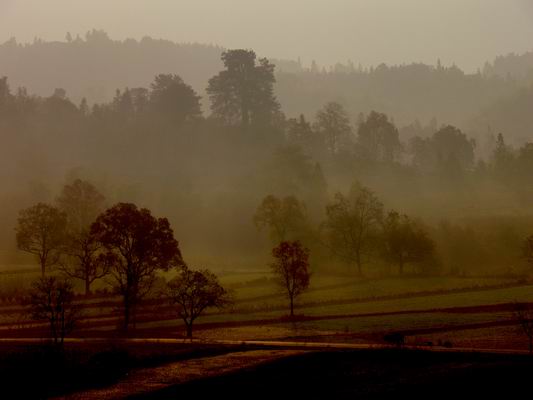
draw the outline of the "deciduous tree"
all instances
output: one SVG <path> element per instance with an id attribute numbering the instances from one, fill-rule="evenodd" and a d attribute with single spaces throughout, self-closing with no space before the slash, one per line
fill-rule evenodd
<path id="1" fill-rule="evenodd" d="M 98 215 L 103 209 L 105 199 L 103 195 L 89 182 L 78 179 L 70 184 L 65 185 L 57 201 L 58 206 L 65 214 L 67 218 L 66 233 L 62 259 L 60 264 L 64 273 L 73 278 L 83 280 L 85 287 L 85 293 L 90 295 L 90 288 L 92 283 L 108 274 L 111 260 L 103 254 L 103 245 L 90 233 L 90 227 Z"/>
<path id="2" fill-rule="evenodd" d="M 168 283 L 168 297 L 173 304 L 178 306 L 178 314 L 185 324 L 186 328 L 187 337 L 192 339 L 193 327 L 194 321 L 208 308 L 222 308 L 231 304 L 231 298 L 228 292 L 222 286 L 219 282 L 217 277 L 211 272 L 207 270 L 197 271 L 192 270 L 187 267 L 183 267 L 179 275 Z"/>
<path id="3" fill-rule="evenodd" d="M 355 263 L 361 276 L 364 257 L 369 255 L 376 248 L 379 228 L 383 217 L 383 205 L 372 191 L 356 183 L 351 188 L 347 197 L 341 193 L 336 194 L 333 202 L 326 207 L 327 219 L 323 225 L 327 236 L 327 243 L 333 254 L 349 264 Z"/>
<path id="4" fill-rule="evenodd" d="M 290 236 L 300 231 L 305 223 L 305 207 L 294 196 L 288 196 L 281 199 L 273 195 L 269 195 L 264 198 L 261 204 L 258 208 L 254 216 L 254 223 L 258 229 L 262 229 L 266 228 L 270 230 L 270 234 L 273 240 L 277 242 L 286 240 Z"/>
<path id="5" fill-rule="evenodd" d="M 425 231 L 417 224 L 405 215 L 401 215 L 394 211 L 388 213 L 383 224 L 383 249 L 385 259 L 398 267 L 400 274 L 403 274 L 405 265 L 410 263 L 415 264 L 426 262 L 431 262 L 434 255 L 434 243 Z"/>
<path id="6" fill-rule="evenodd" d="M 399 134 L 398 130 L 385 114 L 372 111 L 363 122 L 359 125 L 357 133 L 357 146 L 359 151 L 363 157 L 371 161 L 378 162 L 392 162 L 397 160 L 402 148 L 399 138 Z"/>
<path id="7" fill-rule="evenodd" d="M 328 153 L 332 155 L 336 154 L 349 147 L 353 142 L 353 132 L 347 112 L 342 105 L 336 102 L 329 102 L 322 109 L 317 112 L 316 116 L 315 129 L 324 139 Z"/>
<path id="8" fill-rule="evenodd" d="M 105 256 L 112 261 L 110 272 L 116 283 L 116 290 L 123 296 L 124 322 L 124 331 L 128 328 L 140 300 L 149 293 L 155 278 L 157 271 L 166 271 L 173 266 L 183 264 L 180 250 L 167 218 L 156 218 L 151 215 L 150 211 L 144 208 L 140 209 L 132 203 L 120 203 L 105 211 L 99 216 L 91 228 L 91 233 L 95 238 L 105 249 Z"/>
<path id="9" fill-rule="evenodd" d="M 289 300 L 291 318 L 294 317 L 294 300 L 307 289 L 310 283 L 309 258 L 309 250 L 302 246 L 299 241 L 289 242 L 291 241 L 282 241 L 278 246 L 274 248 L 272 253 L 275 260 L 271 265 L 272 271 L 276 276 L 278 285 L 282 288 Z"/>
<path id="10" fill-rule="evenodd" d="M 18 248 L 35 256 L 39 263 L 43 278 L 47 270 L 59 263 L 65 237 L 66 219 L 66 215 L 56 208 L 47 204 L 40 203 L 29 208 L 20 211 L 16 231 L 16 239 Z"/>
<path id="11" fill-rule="evenodd" d="M 42 277 L 33 284 L 30 296 L 30 307 L 32 318 L 39 320 L 46 320 L 49 324 L 49 330 L 51 337 L 56 345 L 62 346 L 65 338 L 74 328 L 79 316 L 79 308 L 73 303 L 74 299 L 74 292 L 71 283 L 65 280 L 59 280 L 55 277 Z"/>

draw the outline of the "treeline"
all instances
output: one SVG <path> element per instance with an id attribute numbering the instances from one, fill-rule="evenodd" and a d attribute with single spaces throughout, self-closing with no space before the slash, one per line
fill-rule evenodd
<path id="1" fill-rule="evenodd" d="M 198 93 L 177 74 L 158 74 L 150 86 L 117 90 L 112 101 L 90 106 L 85 99 L 76 105 L 60 87 L 49 98 L 31 95 L 23 88 L 12 90 L 6 77 L 0 80 L 0 134 L 3 140 L 0 157 L 4 162 L 2 196 L 3 241 L 6 249 L 13 248 L 11 231 L 19 208 L 38 202 L 51 202 L 58 187 L 81 177 L 95 182 L 111 203 L 135 202 L 168 216 L 191 255 L 209 264 L 206 254 L 212 254 L 213 260 L 228 259 L 232 265 L 236 257 L 257 262 L 257 255 L 264 253 L 264 243 L 250 222 L 257 205 L 269 193 L 279 197 L 293 196 L 306 204 L 309 219 L 318 223 L 325 219 L 327 207 L 336 192 L 344 192 L 356 181 L 370 188 L 389 208 L 425 221 L 435 227 L 447 218 L 462 229 L 498 230 L 500 222 L 485 223 L 488 217 L 520 213 L 527 216 L 533 194 L 530 187 L 531 143 L 515 148 L 508 144 L 504 135 L 498 135 L 488 150 L 486 161 L 476 158 L 477 142 L 455 126 L 438 124 L 435 120 L 425 125 L 415 123 L 399 129 L 392 118 L 381 112 L 360 113 L 355 122 L 341 102 L 329 102 L 321 105 L 313 114 L 287 118 L 275 91 L 275 65 L 265 59 L 258 59 L 253 51 L 233 50 L 222 54 L 223 69 L 209 79 L 206 91 L 210 104 L 210 113 L 203 112 Z M 502 254 L 493 254 L 494 245 L 482 241 L 491 268 L 519 264 L 524 232 L 532 227 L 528 218 L 522 218 L 515 240 L 506 243 Z M 488 265 L 467 267 L 487 269 Z M 457 262 L 444 266 L 451 270 Z"/>
<path id="2" fill-rule="evenodd" d="M 527 52 L 523 54 L 517 54 L 513 53 L 503 56 L 499 56 L 491 63 L 486 63 L 482 71 L 485 76 L 492 76 L 496 75 L 502 77 L 513 79 L 520 81 L 527 85 L 533 83 L 533 52 Z"/>
<path id="3" fill-rule="evenodd" d="M 132 324 L 135 328 L 137 312 L 142 300 L 148 297 L 159 297 L 162 302 L 168 302 L 176 307 L 176 313 L 185 323 L 188 337 L 192 337 L 192 323 L 209 307 L 223 307 L 231 303 L 231 295 L 219 284 L 217 276 L 207 270 L 193 270 L 185 263 L 177 240 L 167 218 L 155 218 L 147 208 L 139 208 L 133 203 L 119 203 L 104 210 L 104 196 L 89 182 L 78 180 L 64 186 L 55 204 L 38 203 L 28 208 L 20 210 L 16 229 L 16 240 L 18 249 L 30 254 L 40 266 L 41 278 L 32 284 L 29 303 L 32 316 L 35 320 L 48 322 L 50 335 L 57 345 L 63 345 L 65 336 L 73 330 L 80 317 L 79 304 L 75 303 L 74 281 L 83 281 L 86 296 L 91 295 L 91 286 L 98 280 L 108 278 L 107 282 L 121 298 L 123 315 L 120 328 L 125 332 Z M 167 282 L 161 273 L 174 270 L 174 278 Z M 50 274 L 57 271 L 61 274 Z"/>
<path id="4" fill-rule="evenodd" d="M 479 140 L 485 138 L 488 126 L 496 133 L 502 130 L 513 144 L 522 145 L 530 133 L 526 128 L 530 115 L 502 108 L 502 117 L 491 118 L 492 114 L 481 112 L 493 107 L 498 107 L 498 101 L 515 96 L 531 82 L 520 78 L 530 67 L 529 54 L 498 59 L 478 73 L 468 74 L 456 66 L 443 66 L 436 60 L 437 65 L 414 64 L 390 66 L 384 64 L 374 67 L 363 67 L 352 62 L 325 68 L 313 64 L 307 67 L 296 61 L 284 60 L 271 60 L 277 65 L 275 90 L 286 114 L 292 116 L 302 114 L 311 115 L 326 102 L 336 101 L 342 104 L 353 119 L 361 112 L 366 114 L 373 110 L 379 110 L 389 115 L 401 126 L 413 123 L 418 119 L 424 125 L 434 118 L 441 123 L 449 123 L 467 130 Z M 25 86 L 32 92 L 43 96 L 51 94 L 56 87 L 64 88 L 77 105 L 84 96 L 90 104 L 107 102 L 112 99 L 116 88 L 146 87 L 155 74 L 175 72 L 204 97 L 203 108 L 207 110 L 209 105 L 204 92 L 207 80 L 221 68 L 220 56 L 224 49 L 215 46 L 196 44 L 181 44 L 146 37 L 140 40 L 129 39 L 122 41 L 111 40 L 105 32 L 94 30 L 82 37 L 69 35 L 61 42 L 48 42 L 37 39 L 31 44 L 18 44 L 14 38 L 0 45 L 0 75 L 7 75 L 16 86 Z M 512 120 L 518 121 L 513 125 L 505 125 Z M 515 68 L 500 65 L 521 65 Z"/>

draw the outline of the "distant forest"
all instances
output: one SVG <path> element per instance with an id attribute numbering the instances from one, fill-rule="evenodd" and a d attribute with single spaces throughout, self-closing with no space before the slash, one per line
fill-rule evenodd
<path id="1" fill-rule="evenodd" d="M 255 228 L 252 218 L 265 196 L 293 197 L 306 206 L 306 245 L 327 265 L 330 256 L 319 240 L 327 211 L 348 196 L 354 184 L 386 208 L 420 220 L 436 243 L 445 271 L 498 269 L 508 271 L 522 263 L 523 240 L 532 231 L 533 172 L 533 89 L 530 74 L 517 74 L 500 59 L 477 74 L 466 74 L 456 67 L 410 65 L 364 69 L 349 64 L 322 71 L 317 65 L 307 69 L 294 62 L 259 59 L 252 50 L 230 50 L 194 44 L 182 45 L 154 39 L 111 41 L 104 32 L 93 31 L 84 39 L 68 37 L 66 42 L 19 44 L 12 40 L 0 46 L 0 182 L 0 262 L 21 262 L 15 252 L 13 229 L 19 210 L 38 202 L 53 203 L 63 185 L 78 178 L 90 180 L 105 196 L 108 206 L 123 200 L 150 208 L 155 214 L 168 217 L 189 260 L 204 266 L 255 266 L 268 251 L 267 238 Z M 510 56 L 509 65 L 528 63 L 531 58 Z"/>
<path id="2" fill-rule="evenodd" d="M 377 110 L 390 116 L 400 128 L 406 127 L 401 134 L 412 135 L 418 124 L 425 125 L 434 119 L 440 124 L 448 123 L 459 127 L 478 141 L 477 153 L 486 156 L 486 142 L 502 131 L 511 144 L 521 145 L 531 137 L 533 97 L 533 52 L 521 55 L 500 56 L 473 74 L 466 74 L 457 66 L 443 66 L 436 60 L 436 66 L 420 64 L 389 66 L 383 64 L 373 67 L 362 67 L 355 61 L 324 68 L 316 65 L 304 66 L 293 60 L 271 60 L 276 66 L 276 79 L 275 90 L 283 111 L 288 117 L 297 117 L 300 113 L 310 117 L 324 104 L 331 101 L 338 102 L 344 106 L 352 120 L 356 120 L 359 114 Z M 82 37 L 68 34 L 64 42 L 48 42 L 37 39 L 32 44 L 18 44 L 14 38 L 0 45 L 0 75 L 8 76 L 13 87 L 26 87 L 29 92 L 44 96 L 50 96 L 56 88 L 65 89 L 70 99 L 78 105 L 84 97 L 90 105 L 109 101 L 114 97 L 116 89 L 147 87 L 155 75 L 162 73 L 177 74 L 200 95 L 203 108 L 207 111 L 209 106 L 205 91 L 208 79 L 222 68 L 220 56 L 224 49 L 216 46 L 193 43 L 181 44 L 146 37 L 139 41 L 131 39 L 121 41 L 111 40 L 105 32 L 94 30 Z M 357 60 L 357 49 L 353 50 L 352 59 Z"/>

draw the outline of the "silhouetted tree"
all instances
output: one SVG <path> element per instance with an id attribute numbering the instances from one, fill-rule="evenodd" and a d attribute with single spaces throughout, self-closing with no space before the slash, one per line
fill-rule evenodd
<path id="1" fill-rule="evenodd" d="M 30 296 L 30 309 L 32 317 L 36 320 L 46 320 L 49 324 L 49 333 L 55 344 L 62 346 L 67 335 L 72 332 L 79 317 L 79 309 L 74 303 L 74 293 L 72 285 L 67 280 L 59 280 L 55 277 L 42 277 L 33 284 Z"/>
<path id="2" fill-rule="evenodd" d="M 90 227 L 98 215 L 103 209 L 105 197 L 89 182 L 77 179 L 72 183 L 64 186 L 60 195 L 56 200 L 60 210 L 64 212 L 67 218 L 67 226 L 63 251 L 64 255 L 61 261 L 62 271 L 71 277 L 82 280 L 85 285 L 85 295 L 90 294 L 90 287 L 92 283 L 108 274 L 111 260 L 105 256 L 103 245 L 91 234 Z"/>
<path id="3" fill-rule="evenodd" d="M 91 227 L 91 233 L 95 238 L 105 249 L 105 256 L 112 261 L 110 272 L 116 283 L 116 289 L 123 296 L 124 318 L 124 331 L 128 328 L 130 320 L 135 318 L 135 310 L 140 300 L 150 291 L 158 270 L 166 271 L 173 266 L 183 264 L 180 250 L 167 218 L 154 218 L 148 209 L 138 209 L 134 204 L 120 203 L 102 213 Z"/>
<path id="4" fill-rule="evenodd" d="M 187 337 L 192 339 L 193 327 L 194 321 L 208 308 L 222 308 L 228 306 L 232 301 L 230 295 L 222 286 L 215 275 L 208 270 L 196 271 L 191 270 L 187 267 L 183 267 L 177 277 L 171 280 L 168 284 L 168 296 L 173 305 L 178 305 L 178 314 L 184 321 L 186 328 Z"/>
<path id="5" fill-rule="evenodd" d="M 386 260 L 398 266 L 399 274 L 403 273 L 405 264 L 416 263 L 430 262 L 434 255 L 434 244 L 425 231 L 407 216 L 391 211 L 384 220 L 383 227 L 384 256 Z"/>
<path id="6" fill-rule="evenodd" d="M 261 204 L 258 208 L 254 216 L 254 223 L 258 229 L 269 228 L 271 237 L 275 241 L 283 241 L 287 239 L 289 235 L 293 235 L 302 229 L 306 219 L 305 214 L 305 207 L 294 196 L 288 196 L 281 199 L 273 195 L 269 195 L 264 198 Z"/>
<path id="7" fill-rule="evenodd" d="M 275 262 L 271 265 L 272 271 L 276 277 L 278 285 L 282 288 L 289 300 L 290 310 L 290 316 L 294 318 L 294 302 L 296 298 L 308 288 L 310 282 L 309 259 L 309 250 L 302 246 L 299 241 L 289 242 L 291 241 L 282 241 L 278 246 L 274 248 L 272 252 Z"/>
<path id="8" fill-rule="evenodd" d="M 413 152 L 413 164 L 426 172 L 438 173 L 448 177 L 455 178 L 473 167 L 474 163 L 474 152 L 475 142 L 467 137 L 462 131 L 452 125 L 447 125 L 438 130 L 431 138 L 425 138 L 415 137 L 411 139 L 410 144 L 411 151 Z"/>
<path id="9" fill-rule="evenodd" d="M 280 107 L 275 97 L 273 87 L 275 82 L 274 71 L 275 66 L 265 58 L 259 59 L 256 64 L 256 55 L 254 51 L 238 49 L 239 50 L 229 50 L 222 53 L 222 60 L 226 69 L 210 79 L 207 91 L 211 101 L 211 109 L 213 116 L 229 125 L 240 125 L 245 127 L 251 125 L 258 125 L 267 126 L 271 124 Z"/>
<path id="10" fill-rule="evenodd" d="M 370 254 L 377 244 L 378 231 L 383 217 L 383 205 L 374 193 L 357 183 L 351 187 L 348 197 L 338 192 L 333 202 L 326 207 L 327 219 L 323 225 L 326 231 L 328 246 L 335 255 L 349 264 L 355 263 L 361 276 L 364 257 Z"/>
<path id="11" fill-rule="evenodd" d="M 196 119 L 202 116 L 200 102 L 200 98 L 192 88 L 184 82 L 180 76 L 168 74 L 160 74 L 155 77 L 155 81 L 151 84 L 150 103 L 154 110 L 162 115 L 169 120 L 177 124 Z"/>
<path id="12" fill-rule="evenodd" d="M 348 115 L 344 108 L 341 104 L 334 102 L 329 102 L 322 109 L 317 112 L 316 116 L 315 129 L 324 139 L 328 153 L 332 155 L 348 148 L 353 142 L 353 133 Z"/>
<path id="13" fill-rule="evenodd" d="M 316 158 L 321 157 L 324 151 L 324 137 L 313 129 L 310 123 L 305 119 L 304 115 L 300 115 L 299 119 L 289 119 L 287 122 L 287 140 L 290 145 L 295 145 L 301 147 L 305 153 Z"/>
<path id="14" fill-rule="evenodd" d="M 19 249 L 34 255 L 37 259 L 41 268 L 41 272 L 43 277 L 48 269 L 59 263 L 65 237 L 66 217 L 64 213 L 52 206 L 42 203 L 20 211 L 16 231 L 16 237 L 17 245 Z"/>
<path id="15" fill-rule="evenodd" d="M 467 137 L 462 131 L 455 127 L 450 125 L 448 125 L 443 127 L 433 135 L 432 140 L 435 153 L 437 158 L 437 162 L 445 169 L 450 168 L 450 163 L 455 163 L 457 167 L 462 171 L 472 168 L 474 160 L 474 152 L 475 142 Z"/>

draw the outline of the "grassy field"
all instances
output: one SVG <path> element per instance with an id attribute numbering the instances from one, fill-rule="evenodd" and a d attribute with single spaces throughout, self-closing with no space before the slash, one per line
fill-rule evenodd
<path id="1" fill-rule="evenodd" d="M 233 292 L 236 301 L 232 309 L 221 311 L 211 310 L 196 322 L 197 334 L 204 338 L 256 339 L 260 338 L 279 339 L 286 337 L 303 337 L 340 335 L 341 340 L 355 341 L 381 339 L 386 332 L 400 331 L 409 333 L 414 341 L 431 334 L 432 329 L 438 332 L 455 331 L 473 324 L 484 325 L 507 323 L 513 319 L 510 305 L 515 302 L 533 303 L 533 286 L 512 279 L 483 277 L 474 278 L 452 277 L 394 277 L 383 279 L 363 279 L 352 276 L 342 276 L 314 275 L 310 289 L 298 299 L 296 311 L 299 318 L 297 322 L 283 320 L 287 313 L 287 301 L 268 272 L 263 270 L 221 272 L 220 277 L 223 284 Z M 77 335 L 99 336 L 113 334 L 120 320 L 120 297 L 96 297 L 85 300 L 80 298 L 84 320 L 79 323 Z M 179 336 L 183 334 L 183 324 L 169 304 L 159 301 L 144 307 L 139 311 L 135 334 L 143 336 Z M 34 325 L 23 306 L 11 305 L 0 306 L 0 336 L 14 336 L 23 328 L 25 337 L 37 334 L 39 328 Z M 30 274 L 0 274 L 0 283 L 3 276 L 13 278 L 27 278 Z M 510 348 L 523 348 L 513 342 L 508 344 Z M 460 343 L 459 338 L 454 338 L 453 343 Z"/>

